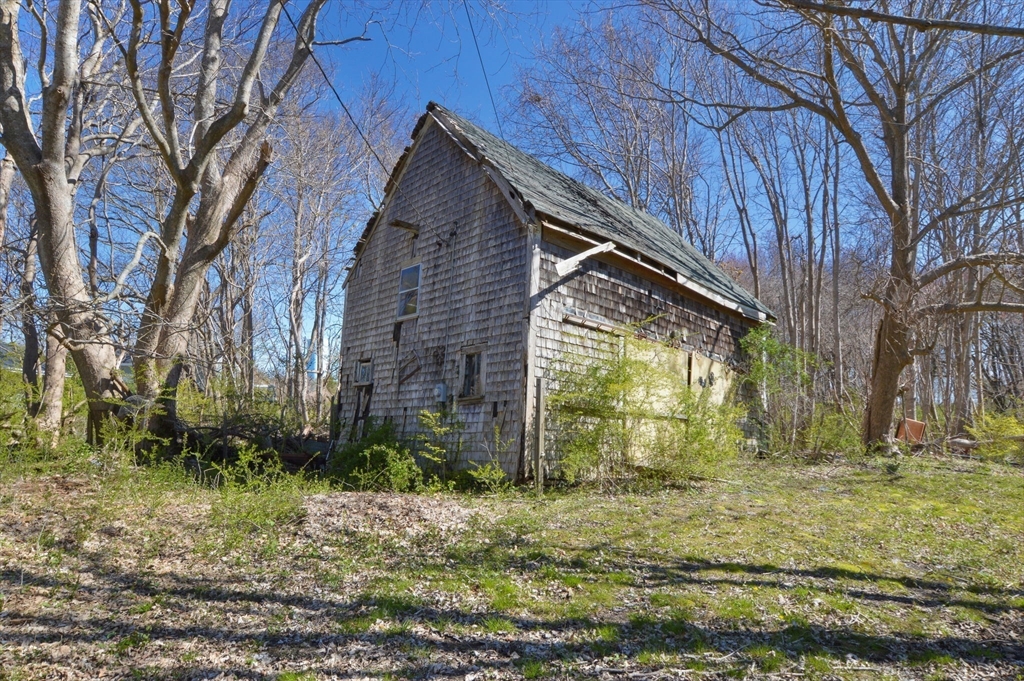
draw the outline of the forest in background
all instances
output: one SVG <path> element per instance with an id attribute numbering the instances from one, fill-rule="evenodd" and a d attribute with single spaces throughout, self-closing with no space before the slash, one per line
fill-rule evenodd
<path id="1" fill-rule="evenodd" d="M 522 66 L 512 87 L 495 93 L 503 136 L 610 195 L 657 215 L 777 312 L 771 358 L 783 368 L 765 405 L 779 432 L 773 443 L 804 450 L 823 422 L 870 445 L 891 431 L 894 414 L 925 419 L 935 442 L 987 425 L 983 414 L 1000 414 L 1001 430 L 1020 436 L 1020 398 L 1024 388 L 1024 239 L 1020 126 L 1024 46 L 1013 3 L 908 2 L 861 14 L 794 0 L 733 5 L 694 0 L 648 0 L 610 11 L 591 6 L 577 21 L 538 39 L 533 61 Z M 202 7 L 168 2 L 4 4 L 0 72 L 10 96 L 0 108 L 5 157 L 0 175 L 0 337 L 3 343 L 3 438 L 74 431 L 95 438 L 105 418 L 131 404 L 160 403 L 164 416 L 150 423 L 158 436 L 174 431 L 179 391 L 237 405 L 236 414 L 268 409 L 296 432 L 323 429 L 338 368 L 344 277 L 354 239 L 382 197 L 384 183 L 419 114 L 385 78 L 369 79 L 345 112 L 328 85 L 345 71 L 322 73 L 310 57 L 351 36 L 322 37 L 315 29 L 322 1 L 291 9 L 282 3 L 237 5 L 215 0 Z M 509 7 L 474 3 L 478 22 L 506 26 L 518 20 Z"/>

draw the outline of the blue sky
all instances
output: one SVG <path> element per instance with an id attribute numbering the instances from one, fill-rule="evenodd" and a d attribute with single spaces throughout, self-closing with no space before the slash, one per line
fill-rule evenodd
<path id="1" fill-rule="evenodd" d="M 479 0 L 449 0 L 430 4 L 424 9 L 417 3 L 405 2 L 386 13 L 367 7 L 354 7 L 349 0 L 330 0 L 321 16 L 318 39 L 322 41 L 344 39 L 364 33 L 372 40 L 339 47 L 318 46 L 318 56 L 330 64 L 334 83 L 348 104 L 356 100 L 362 84 L 376 72 L 395 84 L 397 99 L 406 105 L 414 116 L 422 112 L 429 101 L 437 101 L 497 132 L 497 125 L 466 14 L 466 5 L 471 14 L 487 74 L 499 111 L 502 106 L 502 90 L 512 82 L 518 67 L 529 66 L 531 52 L 556 26 L 571 24 L 593 3 L 577 0 L 513 0 L 506 5 L 509 11 L 492 16 Z"/>

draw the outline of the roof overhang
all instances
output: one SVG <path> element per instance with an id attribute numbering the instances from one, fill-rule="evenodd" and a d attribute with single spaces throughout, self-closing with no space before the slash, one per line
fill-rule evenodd
<path id="1" fill-rule="evenodd" d="M 656 280 L 664 284 L 673 284 L 721 308 L 759 323 L 773 321 L 769 316 L 757 309 L 738 303 L 716 293 L 669 267 L 637 252 L 626 244 L 616 243 L 616 249 L 594 256 L 619 266 L 624 265 L 648 278 Z M 591 234 L 575 226 L 568 225 L 542 214 L 541 223 L 544 229 L 543 238 L 548 241 L 562 242 L 564 245 L 584 250 L 597 248 L 608 241 L 606 238 Z"/>

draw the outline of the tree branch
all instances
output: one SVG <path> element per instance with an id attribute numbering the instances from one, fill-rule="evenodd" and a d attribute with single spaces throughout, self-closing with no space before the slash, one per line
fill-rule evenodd
<path id="1" fill-rule="evenodd" d="M 98 298 L 94 302 L 95 305 L 102 305 L 118 297 L 125 284 L 127 278 L 130 274 L 138 265 L 141 259 L 146 242 L 151 238 L 156 239 L 159 243 L 160 237 L 155 232 L 147 231 L 141 237 L 137 244 L 132 258 L 116 278 L 114 288 L 107 294 Z"/>
<path id="2" fill-rule="evenodd" d="M 50 85 L 43 89 L 43 107 L 41 119 L 42 153 L 44 161 L 64 169 L 66 132 L 65 127 L 67 109 L 78 72 L 78 35 L 80 10 L 81 4 L 76 0 L 63 0 L 58 7 L 53 59 L 53 71 Z"/>
<path id="3" fill-rule="evenodd" d="M 1 0 L 0 5 L 0 87 L 5 94 L 0 103 L 0 122 L 2 129 L 0 141 L 11 153 L 20 169 L 33 167 L 39 163 L 42 152 L 33 132 L 31 117 L 25 92 L 25 61 L 21 46 L 18 26 L 20 9 L 19 0 Z"/>
<path id="4" fill-rule="evenodd" d="M 871 9 L 805 0 L 778 0 L 782 5 L 797 9 L 820 12 L 833 15 L 865 19 L 884 23 L 908 26 L 923 31 L 935 30 L 958 31 L 987 35 L 1024 38 L 1024 28 L 953 20 L 918 18 L 881 12 Z"/>
<path id="5" fill-rule="evenodd" d="M 922 288 L 957 270 L 972 267 L 996 267 L 1004 265 L 1024 265 L 1024 253 L 994 253 L 984 253 L 966 256 L 943 264 L 929 271 L 922 273 L 918 279 L 918 288 Z"/>
<path id="6" fill-rule="evenodd" d="M 993 301 L 981 301 L 972 303 L 947 303 L 928 305 L 919 309 L 919 313 L 923 315 L 952 314 L 979 312 L 1003 312 L 1024 314 L 1024 303 L 1005 303 Z"/>
<path id="7" fill-rule="evenodd" d="M 131 30 L 127 47 L 123 44 L 114 31 L 109 19 L 102 12 L 102 8 L 97 8 L 99 16 L 103 17 L 113 41 L 125 60 L 126 69 L 139 112 L 163 159 L 176 184 L 180 187 L 182 182 L 180 162 L 174 154 L 168 141 L 162 132 L 147 99 L 138 64 L 138 51 L 142 38 L 142 29 L 145 20 L 141 0 L 129 0 L 132 10 Z"/>

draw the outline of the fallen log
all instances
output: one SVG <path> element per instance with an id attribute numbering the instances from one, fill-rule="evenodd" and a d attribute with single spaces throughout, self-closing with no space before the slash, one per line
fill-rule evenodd
<path id="1" fill-rule="evenodd" d="M 992 444 L 996 442 L 1006 441 L 1017 442 L 1024 442 L 1024 435 L 1008 435 L 991 439 L 981 440 L 971 440 L 964 438 L 950 438 L 946 440 L 946 444 L 951 447 L 963 449 L 974 449 L 980 446 Z"/>

